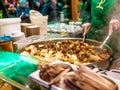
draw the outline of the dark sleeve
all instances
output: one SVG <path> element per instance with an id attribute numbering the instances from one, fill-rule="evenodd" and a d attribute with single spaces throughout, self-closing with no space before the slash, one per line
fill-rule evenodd
<path id="1" fill-rule="evenodd" d="M 26 7 L 27 9 L 26 15 L 27 13 L 29 16 L 30 12 L 30 8 L 29 7 Z"/>
<path id="2" fill-rule="evenodd" d="M 36 4 L 36 2 L 40 2 L 40 0 L 34 0 L 34 4 Z"/>
<path id="3" fill-rule="evenodd" d="M 16 17 L 20 17 L 20 16 L 22 13 L 19 6 L 18 5 L 16 12 Z"/>
<path id="4" fill-rule="evenodd" d="M 43 5 L 41 13 L 43 14 L 41 15 L 48 15 L 49 7 L 49 3 L 48 5 L 47 3 Z"/>
<path id="5" fill-rule="evenodd" d="M 91 0 L 86 0 L 88 1 L 84 3 L 82 9 L 81 17 L 82 19 L 82 23 L 91 22 Z"/>
<path id="6" fill-rule="evenodd" d="M 57 5 L 59 11 L 62 11 L 63 4 L 58 2 Z"/>
<path id="7" fill-rule="evenodd" d="M 35 0 L 28 0 L 30 9 L 35 9 L 34 4 L 33 5 L 34 1 Z"/>
<path id="8" fill-rule="evenodd" d="M 0 10 L 2 10 L 3 14 L 3 18 L 8 18 L 8 15 L 5 7 L 2 1 L 3 0 L 0 0 Z"/>

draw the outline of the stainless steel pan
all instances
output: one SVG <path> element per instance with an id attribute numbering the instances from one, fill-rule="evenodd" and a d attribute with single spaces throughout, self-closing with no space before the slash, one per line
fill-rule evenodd
<path id="1" fill-rule="evenodd" d="M 101 53 L 108 53 L 109 55 L 109 57 L 104 60 L 103 60 L 99 62 L 95 62 L 94 64 L 96 64 L 100 67 L 104 68 L 108 68 L 109 64 L 110 64 L 110 60 L 112 53 L 112 52 L 111 48 L 105 45 L 104 47 L 103 45 L 103 49 L 102 47 L 100 51 Z M 37 47 L 37 45 L 51 43 L 60 41 L 65 40 L 71 40 L 75 41 L 78 40 L 82 40 L 82 38 L 55 38 L 57 39 L 52 39 L 40 41 L 41 42 L 32 43 L 24 47 L 20 50 L 19 51 L 18 53 L 22 53 L 25 49 L 25 47 L 27 47 L 31 45 L 36 45 Z M 86 39 L 84 42 L 88 43 L 90 45 L 94 45 L 94 46 L 99 48 L 99 46 L 100 46 L 102 42 L 96 41 L 97 40 Z M 97 50 L 97 49 L 96 48 L 96 50 Z M 104 52 L 102 52 L 102 51 L 103 51 Z"/>

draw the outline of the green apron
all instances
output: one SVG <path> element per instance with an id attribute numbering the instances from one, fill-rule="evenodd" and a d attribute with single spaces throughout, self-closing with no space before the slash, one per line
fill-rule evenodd
<path id="1" fill-rule="evenodd" d="M 90 29 L 87 35 L 88 38 L 97 40 L 102 41 L 106 35 L 106 34 L 108 30 L 108 25 L 110 18 L 110 14 L 111 16 L 112 11 L 114 11 L 114 6 L 116 5 L 116 1 L 118 0 L 92 0 L 91 3 L 91 15 L 92 17 L 91 22 L 92 26 L 91 31 Z"/>

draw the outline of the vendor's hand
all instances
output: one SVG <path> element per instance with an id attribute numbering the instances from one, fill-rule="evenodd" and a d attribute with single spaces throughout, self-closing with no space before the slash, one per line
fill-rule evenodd
<path id="1" fill-rule="evenodd" d="M 91 27 L 91 23 L 85 23 L 82 25 L 83 35 L 84 36 L 85 36 Z"/>
<path id="2" fill-rule="evenodd" d="M 113 31 L 114 30 L 118 30 L 119 27 L 120 29 L 120 21 L 116 19 L 112 19 L 109 24 L 109 30 L 108 35 L 111 35 Z"/>

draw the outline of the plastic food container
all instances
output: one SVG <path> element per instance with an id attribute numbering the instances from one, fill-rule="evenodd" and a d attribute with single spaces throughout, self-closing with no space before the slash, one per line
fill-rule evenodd
<path id="1" fill-rule="evenodd" d="M 21 32 L 20 24 L 21 20 L 20 18 L 6 18 L 4 19 L 0 19 L 0 36 L 6 35 L 10 35 L 11 37 L 12 33 L 18 32 Z"/>
<path id="2" fill-rule="evenodd" d="M 48 37 L 46 36 L 35 35 L 28 37 L 17 41 L 15 42 L 14 43 L 15 47 L 18 49 L 20 49 L 29 44 L 43 40 L 48 39 Z"/>

